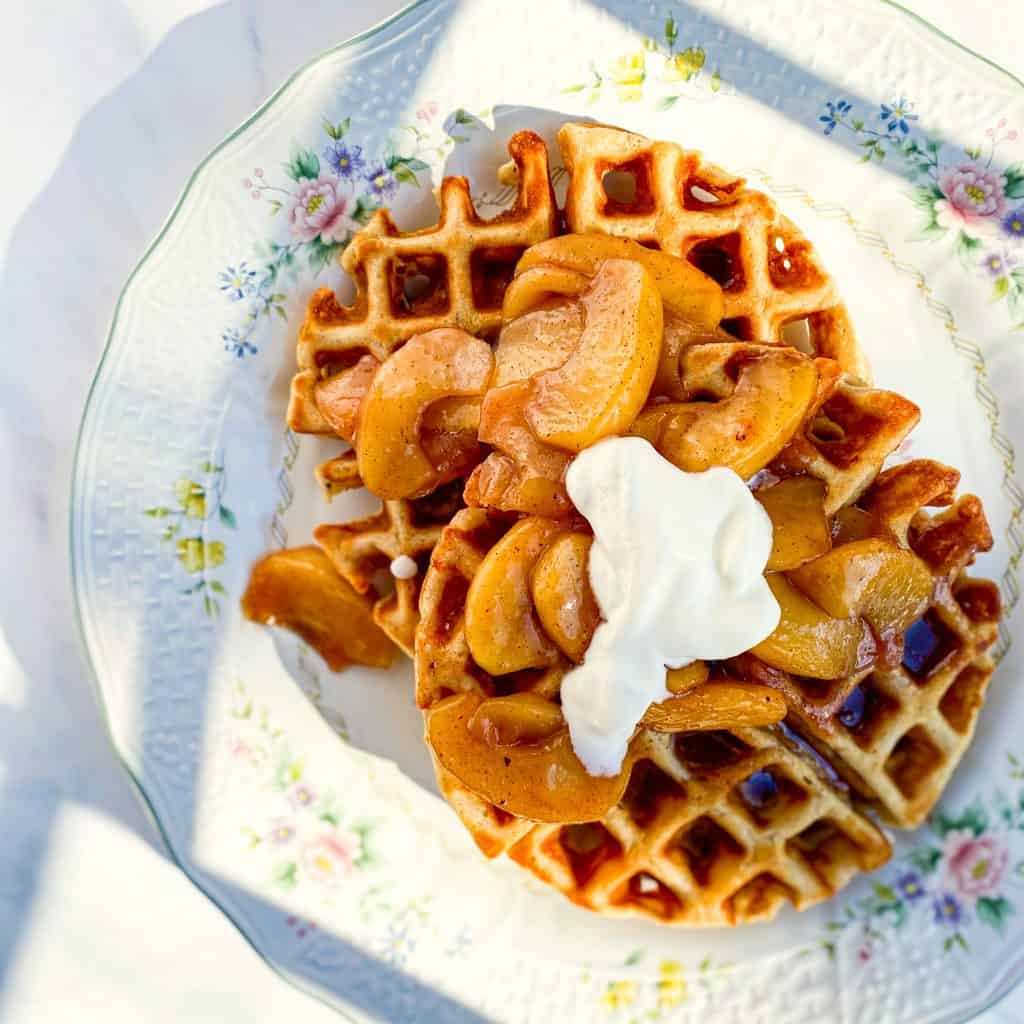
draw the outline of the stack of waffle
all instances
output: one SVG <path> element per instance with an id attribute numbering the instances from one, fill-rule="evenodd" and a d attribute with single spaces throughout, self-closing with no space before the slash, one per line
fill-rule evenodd
<path id="1" fill-rule="evenodd" d="M 759 488 L 798 476 L 820 481 L 820 507 L 836 545 L 867 536 L 913 554 L 933 580 L 927 608 L 906 631 L 837 679 L 797 670 L 759 649 L 706 669 L 707 686 L 725 678 L 771 687 L 785 701 L 785 723 L 670 733 L 640 723 L 620 794 L 593 819 L 512 814 L 487 786 L 467 784 L 446 752 L 432 745 L 441 790 L 487 856 L 505 853 L 575 902 L 592 910 L 697 926 L 770 919 L 786 902 L 800 910 L 832 895 L 853 876 L 883 864 L 891 849 L 875 818 L 909 829 L 931 810 L 970 740 L 994 666 L 989 657 L 1001 608 L 994 585 L 965 575 L 976 553 L 992 546 L 979 500 L 955 495 L 957 472 L 924 460 L 882 470 L 919 418 L 913 402 L 870 386 L 870 371 L 837 290 L 809 243 L 768 197 L 689 150 L 602 125 L 568 124 L 557 137 L 569 179 L 563 217 L 555 206 L 543 140 L 521 131 L 509 143 L 518 195 L 510 210 L 487 222 L 475 213 L 465 178 L 444 179 L 437 226 L 406 234 L 381 210 L 345 250 L 341 264 L 356 284 L 356 301 L 346 308 L 325 288 L 313 295 L 299 338 L 288 423 L 297 432 L 334 435 L 354 448 L 319 467 L 318 478 L 328 494 L 361 485 L 372 467 L 358 437 L 370 391 L 382 381 L 382 368 L 446 329 L 445 343 L 470 353 L 474 337 L 494 343 L 512 318 L 505 299 L 523 252 L 560 232 L 623 238 L 688 261 L 721 289 L 714 321 L 689 336 L 674 395 L 723 411 L 741 386 L 743 368 L 774 353 L 814 370 L 817 390 L 802 420 L 768 447 L 751 485 Z M 458 700 L 492 701 L 523 693 L 558 710 L 560 682 L 575 661 L 532 615 L 546 655 L 526 669 L 494 674 L 475 659 L 466 628 L 467 596 L 481 566 L 513 525 L 537 510 L 521 502 L 524 482 L 553 481 L 572 458 L 527 435 L 518 466 L 483 427 L 480 410 L 494 390 L 521 382 L 500 359 L 485 386 L 450 387 L 415 421 L 412 446 L 426 451 L 427 473 L 400 492 L 381 487 L 382 511 L 362 521 L 319 526 L 315 537 L 343 580 L 371 603 L 374 621 L 415 660 L 416 697 L 429 726 Z M 559 495 L 549 510 L 560 530 L 587 533 L 588 526 Z M 540 315 L 562 316 L 557 294 L 539 304 Z M 632 431 L 660 443 L 638 416 Z M 544 369 L 566 359 L 541 353 Z M 653 394 L 652 411 L 670 396 Z M 629 192 L 611 186 L 625 175 Z"/>

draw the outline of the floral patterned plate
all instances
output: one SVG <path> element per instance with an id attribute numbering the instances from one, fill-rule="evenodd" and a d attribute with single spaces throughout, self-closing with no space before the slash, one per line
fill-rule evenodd
<path id="1" fill-rule="evenodd" d="M 652 1021 L 962 1021 L 1009 989 L 1024 973 L 1024 783 L 1017 598 L 1024 501 L 1013 453 L 1024 427 L 1024 89 L 899 11 L 870 0 L 782 0 L 768 4 L 547 0 L 544 32 L 491 3 L 421 2 L 375 31 L 313 60 L 203 163 L 123 292 L 82 428 L 75 478 L 72 543 L 80 618 L 116 746 L 183 869 L 218 903 L 272 966 L 352 1017 L 393 1020 Z M 962 466 L 965 485 L 984 497 L 998 540 L 979 568 L 1000 580 L 1009 612 L 999 649 L 1002 660 L 975 744 L 928 827 L 896 838 L 896 859 L 828 905 L 751 929 L 687 932 L 592 917 L 545 890 L 511 864 L 485 862 L 434 789 L 407 667 L 333 675 L 303 646 L 241 621 L 237 603 L 250 564 L 265 548 L 306 540 L 315 521 L 359 512 L 360 496 L 324 508 L 310 471 L 330 446 L 282 428 L 293 338 L 309 292 L 325 282 L 345 290 L 335 258 L 373 209 L 388 203 L 407 227 L 430 223 L 440 173 L 469 173 L 484 211 L 508 201 L 494 179 L 508 133 L 530 125 L 550 138 L 567 115 L 603 119 L 700 149 L 770 192 L 819 248 L 841 287 L 881 384 L 907 392 L 924 410 L 908 451 Z"/>

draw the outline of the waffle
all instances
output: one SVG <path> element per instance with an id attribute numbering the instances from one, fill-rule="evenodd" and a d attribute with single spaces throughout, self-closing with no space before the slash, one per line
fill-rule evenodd
<path id="1" fill-rule="evenodd" d="M 770 919 L 787 901 L 800 910 L 832 895 L 857 872 L 874 868 L 888 859 L 888 841 L 872 822 L 856 811 L 809 751 L 781 728 L 667 735 L 644 731 L 642 749 L 623 799 L 601 821 L 578 825 L 538 824 L 505 813 L 437 766 L 440 787 L 484 853 L 492 857 L 504 852 L 577 903 L 605 914 L 646 916 L 666 923 L 693 925 L 735 924 Z M 463 603 L 470 582 L 483 557 L 509 524 L 479 509 L 461 510 L 436 546 L 421 598 L 423 618 L 417 641 L 417 698 L 426 709 L 453 693 L 474 692 L 488 696 L 520 689 L 553 696 L 568 665 L 564 660 L 542 669 L 494 680 L 473 663 L 463 631 Z"/>
<path id="2" fill-rule="evenodd" d="M 820 263 L 811 245 L 765 194 L 747 188 L 744 181 L 703 160 L 698 153 L 612 127 L 577 123 L 563 125 L 557 137 L 569 180 L 564 210 L 568 231 L 625 236 L 687 258 L 724 287 L 725 311 L 722 326 L 741 340 L 795 344 L 818 355 L 834 358 L 854 381 L 870 382 L 870 367 L 855 338 L 852 323 L 833 282 Z M 636 193 L 627 201 L 607 194 L 605 176 L 612 171 L 632 176 Z"/>
<path id="3" fill-rule="evenodd" d="M 329 434 L 332 428 L 317 406 L 315 393 L 319 381 L 355 364 L 367 352 L 381 361 L 412 336 L 440 327 L 457 326 L 477 336 L 490 337 L 500 328 L 502 299 L 519 257 L 526 247 L 555 234 L 558 214 L 548 172 L 547 150 L 540 136 L 525 130 L 510 137 L 508 149 L 517 169 L 518 189 L 513 206 L 490 220 L 481 219 L 474 207 L 466 178 L 445 177 L 440 189 L 440 215 L 438 225 L 417 232 L 400 233 L 387 210 L 378 210 L 345 249 L 340 262 L 355 283 L 356 294 L 352 306 L 341 306 L 331 288 L 320 288 L 311 298 L 297 344 L 298 371 L 292 382 L 287 422 L 295 432 Z"/>
<path id="4" fill-rule="evenodd" d="M 360 520 L 342 524 L 321 524 L 314 532 L 315 538 L 339 572 L 359 594 L 377 593 L 373 614 L 374 621 L 408 656 L 413 657 L 420 591 L 425 568 L 444 527 L 460 504 L 461 481 L 457 481 L 421 499 L 384 501 L 378 513 Z M 389 572 L 392 562 L 404 556 L 413 560 L 416 567 L 415 575 L 400 579 Z"/>
<path id="5" fill-rule="evenodd" d="M 892 823 L 909 829 L 918 826 L 931 810 L 969 744 L 995 666 L 988 652 L 996 640 L 1000 610 L 999 592 L 990 581 L 971 579 L 964 572 L 978 551 L 988 550 L 993 542 L 979 500 L 971 495 L 952 501 L 959 473 L 936 463 L 922 460 L 891 468 L 880 476 L 861 503 L 881 527 L 921 557 L 933 574 L 934 590 L 929 608 L 907 634 L 907 648 L 901 664 L 891 668 L 875 667 L 838 680 L 803 679 L 761 664 L 750 654 L 730 665 L 733 674 L 776 686 L 784 693 L 793 723 L 833 764 L 863 798 L 871 802 Z M 949 506 L 937 515 L 922 511 L 924 505 Z"/>

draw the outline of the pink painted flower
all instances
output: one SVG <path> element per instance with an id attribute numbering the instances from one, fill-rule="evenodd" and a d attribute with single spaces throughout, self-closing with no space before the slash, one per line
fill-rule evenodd
<path id="1" fill-rule="evenodd" d="M 338 189 L 338 184 L 332 178 L 321 176 L 315 179 L 300 179 L 288 210 L 289 224 L 293 235 L 301 241 L 310 242 L 319 235 L 325 243 L 342 242 L 358 227 L 349 215 L 350 200 L 343 196 Z"/>
<path id="2" fill-rule="evenodd" d="M 860 963 L 865 964 L 871 960 L 873 955 L 873 950 L 870 944 L 866 942 L 857 949 L 857 958 Z"/>
<path id="3" fill-rule="evenodd" d="M 1005 845 L 993 835 L 976 836 L 968 830 L 954 830 L 947 834 L 943 843 L 944 871 L 949 887 L 964 899 L 973 900 L 997 894 L 1007 867 L 1008 851 Z"/>
<path id="4" fill-rule="evenodd" d="M 956 229 L 978 228 L 981 222 L 1001 216 L 1006 206 L 1005 192 L 1006 178 L 993 169 L 976 162 L 966 162 L 945 168 L 938 177 L 938 186 L 945 198 L 937 201 L 935 205 L 937 222 L 942 227 Z"/>
<path id="5" fill-rule="evenodd" d="M 437 114 L 439 107 L 437 101 L 430 101 L 418 110 L 416 114 L 417 118 L 427 122 L 431 121 Z"/>
<path id="6" fill-rule="evenodd" d="M 354 860 L 358 853 L 359 841 L 357 836 L 345 833 L 328 833 L 305 845 L 301 855 L 303 869 L 310 879 L 328 887 L 335 887 L 353 870 Z"/>

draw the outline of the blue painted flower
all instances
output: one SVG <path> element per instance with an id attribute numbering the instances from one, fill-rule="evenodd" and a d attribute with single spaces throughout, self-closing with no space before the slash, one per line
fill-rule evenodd
<path id="1" fill-rule="evenodd" d="M 851 110 L 851 103 L 841 99 L 834 102 L 830 101 L 826 101 L 826 113 L 820 116 L 818 120 L 826 125 L 823 131 L 825 135 L 830 135 L 841 121 L 843 116 Z"/>
<path id="2" fill-rule="evenodd" d="M 932 906 L 936 923 L 958 926 L 964 921 L 964 908 L 954 895 L 950 893 L 944 893 L 934 898 Z"/>
<path id="3" fill-rule="evenodd" d="M 246 354 L 256 354 L 258 350 L 251 342 L 243 331 L 238 328 L 228 328 L 222 334 L 222 339 L 224 343 L 224 349 L 239 358 L 243 358 Z"/>
<path id="4" fill-rule="evenodd" d="M 392 196 L 397 192 L 399 184 L 392 171 L 383 165 L 379 165 L 367 173 L 365 177 L 375 197 L 381 199 Z"/>
<path id="5" fill-rule="evenodd" d="M 1009 261 L 1006 256 L 997 252 L 993 251 L 986 254 L 982 260 L 982 266 L 991 277 L 996 278 L 1004 276 L 1010 268 Z"/>
<path id="6" fill-rule="evenodd" d="M 257 271 L 250 268 L 244 260 L 237 267 L 229 266 L 219 274 L 219 287 L 221 291 L 226 293 L 232 301 L 238 301 L 251 294 L 257 289 Z"/>
<path id="7" fill-rule="evenodd" d="M 362 147 L 357 145 L 347 146 L 343 141 L 335 141 L 326 147 L 323 154 L 326 161 L 339 177 L 349 179 L 362 172 L 365 166 L 365 161 L 362 156 Z"/>
<path id="8" fill-rule="evenodd" d="M 899 877 L 897 881 L 897 888 L 904 900 L 912 904 L 926 895 L 925 885 L 919 873 L 914 871 L 908 871 Z"/>
<path id="9" fill-rule="evenodd" d="M 1007 213 L 1001 222 L 1001 226 L 1004 233 L 1012 238 L 1024 240 L 1024 206 L 1018 206 Z"/>
<path id="10" fill-rule="evenodd" d="M 908 134 L 910 129 L 908 122 L 919 120 L 918 116 L 911 113 L 914 105 L 901 96 L 899 99 L 889 104 L 882 104 L 880 108 L 879 119 L 887 122 L 887 130 L 893 133 L 897 128 L 904 134 Z"/>

